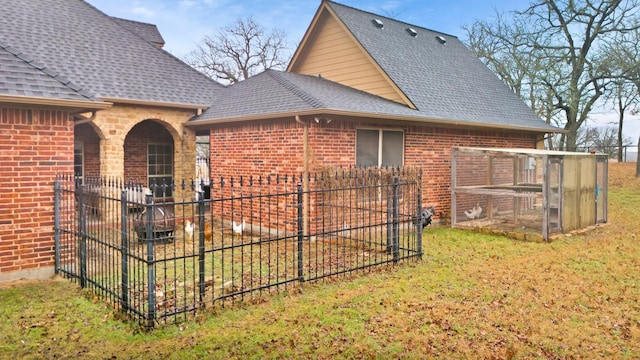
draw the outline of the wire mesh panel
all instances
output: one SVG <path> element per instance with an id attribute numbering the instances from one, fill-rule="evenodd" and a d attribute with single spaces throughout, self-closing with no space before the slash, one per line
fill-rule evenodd
<path id="1" fill-rule="evenodd" d="M 456 227 L 471 228 L 487 228 L 493 231 L 506 233 L 511 232 L 522 233 L 523 237 L 527 234 L 541 238 L 543 229 L 543 158 L 533 154 L 485 151 L 477 149 L 456 148 L 453 153 L 454 168 L 452 172 L 452 225 Z"/>
<path id="2" fill-rule="evenodd" d="M 552 234 L 567 232 L 583 228 L 606 221 L 606 156 L 581 153 L 528 149 L 506 149 L 454 148 L 452 152 L 452 226 L 466 228 L 482 228 L 493 232 L 505 234 L 518 239 L 548 240 Z"/>

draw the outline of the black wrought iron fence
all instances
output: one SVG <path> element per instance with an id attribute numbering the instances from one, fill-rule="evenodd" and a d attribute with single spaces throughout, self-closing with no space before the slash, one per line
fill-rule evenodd
<path id="1" fill-rule="evenodd" d="M 210 198 L 205 198 L 196 183 L 153 186 L 148 189 L 112 179 L 86 177 L 80 184 L 71 176 L 58 175 L 55 185 L 55 232 L 56 270 L 106 298 L 116 307 L 149 326 L 159 322 L 183 319 L 201 309 L 260 298 L 272 292 L 298 286 L 303 282 L 333 277 L 411 258 L 420 258 L 422 254 L 422 222 L 416 222 L 416 215 L 421 207 L 419 170 L 352 169 L 306 176 L 210 179 Z M 154 195 L 171 193 L 171 197 Z"/>

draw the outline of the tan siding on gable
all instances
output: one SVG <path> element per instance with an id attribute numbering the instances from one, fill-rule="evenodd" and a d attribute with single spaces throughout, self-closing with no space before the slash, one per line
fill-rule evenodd
<path id="1" fill-rule="evenodd" d="M 320 75 L 325 78 L 342 84 L 351 87 L 401 103 L 407 104 L 402 95 L 389 81 L 372 62 L 361 49 L 332 16 L 326 16 L 318 25 L 316 36 L 310 43 L 305 54 L 296 65 L 294 72 L 315 76 Z"/>

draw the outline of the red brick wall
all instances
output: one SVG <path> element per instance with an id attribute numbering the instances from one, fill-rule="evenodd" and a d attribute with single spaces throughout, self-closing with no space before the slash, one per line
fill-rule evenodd
<path id="1" fill-rule="evenodd" d="M 423 203 L 435 206 L 438 214 L 442 213 L 443 219 L 449 219 L 451 200 L 451 148 L 456 146 L 485 147 L 536 148 L 537 134 L 510 131 L 453 129 L 421 125 L 382 126 L 378 123 L 362 121 L 344 121 L 340 119 L 333 119 L 330 124 L 310 122 L 309 138 L 311 171 L 316 170 L 325 165 L 350 167 L 355 165 L 356 128 L 381 128 L 405 131 L 404 166 L 418 166 L 423 168 Z M 263 175 L 268 173 L 289 174 L 303 172 L 303 127 L 292 119 L 262 123 L 254 123 L 229 126 L 222 125 L 211 130 L 211 176 Z"/>
<path id="2" fill-rule="evenodd" d="M 0 171 L 3 181 L 0 191 L 0 279 L 10 277 L 12 272 L 25 272 L 54 265 L 54 228 L 53 185 L 56 173 L 73 173 L 73 120 L 67 112 L 61 111 L 20 109 L 0 105 Z"/>
<path id="3" fill-rule="evenodd" d="M 214 178 L 222 175 L 226 177 L 230 176 L 278 174 L 282 175 L 300 174 L 303 170 L 303 137 L 304 131 L 301 125 L 292 119 L 265 124 L 256 122 L 233 126 L 213 128 L 210 133 L 211 153 L 211 174 Z"/>

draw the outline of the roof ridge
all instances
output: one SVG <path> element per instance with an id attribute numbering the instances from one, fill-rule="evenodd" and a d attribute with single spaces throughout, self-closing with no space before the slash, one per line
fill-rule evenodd
<path id="1" fill-rule="evenodd" d="M 66 76 L 60 74 L 47 67 L 46 65 L 35 60 L 28 55 L 13 47 L 2 42 L 0 42 L 0 48 L 6 51 L 22 61 L 23 62 L 37 70 L 41 73 L 55 80 L 66 87 L 70 89 L 79 95 L 93 101 L 100 101 L 95 95 L 78 85 L 69 80 Z"/>
<path id="2" fill-rule="evenodd" d="M 272 69 L 271 69 L 267 69 L 265 72 L 284 87 L 292 93 L 296 95 L 307 103 L 314 108 L 327 108 L 328 106 L 318 99 L 314 97 L 310 94 L 306 92 L 292 82 L 280 75 L 289 73 Z M 301 75 L 300 73 L 295 75 Z"/>
<path id="3" fill-rule="evenodd" d="M 388 16 L 381 15 L 373 12 L 360 9 L 347 5 L 339 3 L 335 1 L 329 0 L 323 0 L 328 3 L 333 4 L 347 8 L 356 11 L 363 13 L 369 14 L 373 16 L 382 18 L 388 20 L 403 24 L 409 26 L 436 33 L 452 37 L 457 39 L 459 38 L 455 35 L 432 29 L 422 26 L 415 24 L 410 23 L 397 19 L 392 18 Z"/>
<path id="4" fill-rule="evenodd" d="M 146 22 L 122 18 L 121 17 L 106 15 L 113 19 L 116 19 L 122 21 L 137 23 L 142 24 L 156 26 L 157 28 L 157 24 Z"/>
<path id="5" fill-rule="evenodd" d="M 190 71 L 194 72 L 206 78 L 210 82 L 219 86 L 222 88 L 226 88 L 226 86 L 216 81 L 205 74 L 201 72 L 194 68 L 178 57 L 174 55 L 166 50 L 158 47 L 154 45 L 145 39 L 140 35 L 126 28 L 118 23 L 117 19 L 153 25 L 157 28 L 157 24 L 147 23 L 111 16 L 89 3 L 85 0 L 81 0 L 86 4 L 118 26 L 141 39 L 150 46 L 157 51 L 160 51 L 170 56 L 174 62 L 176 61 L 187 67 Z M 161 32 L 159 36 L 162 36 Z"/>

